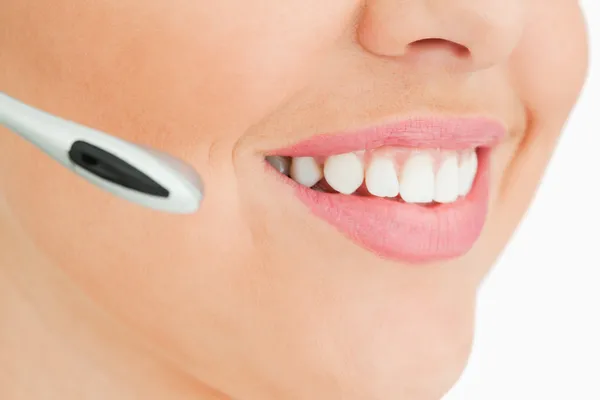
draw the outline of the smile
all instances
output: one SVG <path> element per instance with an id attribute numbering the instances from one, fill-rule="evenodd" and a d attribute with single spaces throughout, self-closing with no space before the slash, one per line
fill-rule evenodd
<path id="1" fill-rule="evenodd" d="M 491 150 L 506 136 L 506 128 L 495 120 L 480 118 L 449 118 L 445 119 L 413 119 L 353 132 L 320 135 L 289 147 L 271 152 L 266 159 L 286 184 L 292 186 L 297 197 L 313 214 L 331 225 L 355 243 L 383 258 L 413 263 L 423 263 L 462 256 L 472 248 L 480 235 L 486 220 L 490 181 L 489 176 Z"/>

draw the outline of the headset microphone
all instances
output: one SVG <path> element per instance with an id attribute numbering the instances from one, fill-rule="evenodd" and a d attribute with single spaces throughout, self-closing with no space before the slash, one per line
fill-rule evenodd
<path id="1" fill-rule="evenodd" d="M 197 211 L 202 200 L 204 191 L 202 181 L 197 172 L 188 164 L 174 157 L 154 149 L 122 140 L 116 137 L 58 117 L 23 103 L 0 92 L 0 123 L 37 147 L 61 164 L 97 186 L 115 195 L 148 208 L 176 214 L 189 214 Z"/>

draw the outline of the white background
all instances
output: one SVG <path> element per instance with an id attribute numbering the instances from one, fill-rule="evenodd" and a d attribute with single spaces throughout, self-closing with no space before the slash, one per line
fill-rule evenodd
<path id="1" fill-rule="evenodd" d="M 591 47 L 591 64 L 587 85 L 567 125 L 563 138 L 532 207 L 501 260 L 481 288 L 477 318 L 475 346 L 471 361 L 461 380 L 444 400 L 600 400 L 600 120 L 600 0 L 581 0 L 588 22 Z"/>

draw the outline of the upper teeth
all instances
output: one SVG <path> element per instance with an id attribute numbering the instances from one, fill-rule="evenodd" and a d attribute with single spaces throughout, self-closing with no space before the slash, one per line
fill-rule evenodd
<path id="1" fill-rule="evenodd" d="M 361 186 L 364 179 L 364 168 L 362 160 L 355 153 L 347 153 L 328 157 L 324 165 L 324 175 L 327 182 L 332 188 L 341 193 L 346 194 L 352 194 Z"/>
<path id="2" fill-rule="evenodd" d="M 323 170 L 314 158 L 310 157 L 296 157 L 292 159 L 290 171 L 290 177 L 297 182 L 305 186 L 312 187 L 323 178 Z"/>
<path id="3" fill-rule="evenodd" d="M 282 174 L 286 175 L 290 175 L 291 160 L 287 157 L 277 156 L 267 156 L 266 159 L 272 167 Z"/>
<path id="4" fill-rule="evenodd" d="M 454 152 L 445 155 L 438 170 L 436 175 L 434 200 L 439 203 L 448 203 L 456 201 L 460 194 L 459 183 L 459 164 L 458 155 Z"/>
<path id="5" fill-rule="evenodd" d="M 396 197 L 399 193 L 399 187 L 394 160 L 389 157 L 375 157 L 370 163 L 367 169 L 365 177 L 366 185 L 368 191 L 375 196 L 382 197 Z"/>
<path id="6" fill-rule="evenodd" d="M 292 179 L 305 186 L 312 187 L 324 177 L 327 183 L 336 191 L 345 194 L 352 194 L 365 183 L 366 189 L 370 194 L 379 197 L 397 197 L 399 194 L 406 203 L 450 203 L 455 201 L 461 196 L 466 196 L 470 191 L 477 172 L 478 162 L 475 150 L 455 151 L 420 150 L 416 151 L 400 150 L 392 153 L 388 150 L 376 151 L 367 157 L 361 153 L 352 153 L 330 156 L 322 163 L 311 157 L 293 157 L 290 172 Z"/>
<path id="7" fill-rule="evenodd" d="M 473 151 L 463 154 L 460 164 L 459 173 L 459 194 L 464 196 L 469 193 L 472 187 L 474 179 L 477 173 L 478 167 L 478 161 L 477 154 Z"/>
<path id="8" fill-rule="evenodd" d="M 436 194 L 436 175 L 434 169 L 434 159 L 429 154 L 425 153 L 421 154 L 417 153 L 410 156 L 405 164 L 399 180 L 400 193 L 402 198 L 407 202 L 414 203 L 427 203 L 432 202 Z"/>

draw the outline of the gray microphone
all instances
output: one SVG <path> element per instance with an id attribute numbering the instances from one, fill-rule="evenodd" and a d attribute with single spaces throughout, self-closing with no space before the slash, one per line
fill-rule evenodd
<path id="1" fill-rule="evenodd" d="M 167 154 L 145 146 L 129 142 L 103 132 L 66 120 L 23 103 L 0 91 L 0 123 L 40 149 L 56 161 L 100 188 L 124 199 L 155 210 L 177 214 L 190 214 L 197 211 L 203 198 L 204 190 L 202 180 L 196 171 L 187 163 Z"/>

